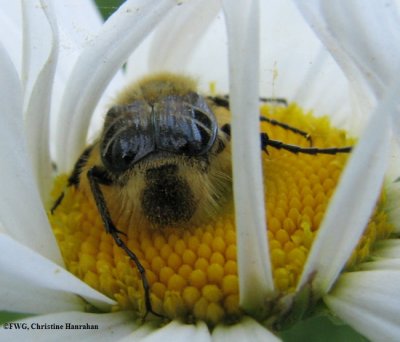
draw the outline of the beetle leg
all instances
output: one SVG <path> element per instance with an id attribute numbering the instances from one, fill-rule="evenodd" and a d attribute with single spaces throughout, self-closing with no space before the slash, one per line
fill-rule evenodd
<path id="1" fill-rule="evenodd" d="M 94 146 L 88 146 L 84 151 L 79 158 L 75 164 L 72 172 L 68 179 L 67 183 L 67 187 L 74 186 L 79 186 L 80 180 L 81 171 L 82 169 L 86 164 L 93 147 Z M 50 210 L 51 214 L 52 216 L 53 214 L 56 209 L 61 203 L 64 197 L 65 193 L 64 190 L 59 197 L 56 200 Z"/>
<path id="2" fill-rule="evenodd" d="M 340 153 L 348 153 L 352 151 L 353 146 L 335 147 L 326 148 L 308 147 L 303 147 L 295 145 L 287 144 L 280 141 L 269 139 L 268 134 L 266 133 L 260 133 L 261 141 L 261 149 L 268 154 L 267 146 L 270 146 L 277 149 L 283 149 L 296 154 L 301 153 L 313 155 L 318 154 L 328 154 L 332 155 Z M 222 131 L 230 137 L 231 129 L 230 124 L 226 124 L 221 127 Z"/>
<path id="3" fill-rule="evenodd" d="M 61 194 L 56 200 L 50 210 L 51 215 L 54 215 L 54 212 L 56 209 L 61 203 L 63 199 L 65 194 L 63 190 L 63 192 Z"/>
<path id="4" fill-rule="evenodd" d="M 264 116 L 260 116 L 260 121 L 264 122 L 268 122 L 270 124 L 281 127 L 292 132 L 300 135 L 304 137 L 309 143 L 312 147 L 312 138 L 310 134 L 304 131 L 292 126 L 274 119 L 268 118 Z M 229 109 L 230 105 L 229 98 L 228 94 L 224 96 L 219 96 L 213 97 L 209 96 L 208 99 L 212 101 L 215 105 Z M 260 101 L 265 102 L 275 102 L 280 104 L 287 107 L 287 103 L 286 99 L 280 98 L 268 98 L 260 97 Z"/>
<path id="5" fill-rule="evenodd" d="M 301 153 L 313 155 L 318 154 L 328 154 L 332 155 L 340 153 L 348 153 L 352 151 L 352 146 L 338 147 L 323 148 L 311 147 L 303 147 L 295 145 L 287 144 L 280 141 L 270 139 L 266 133 L 261 133 L 261 149 L 265 152 L 267 152 L 267 147 L 270 146 L 277 149 L 283 149 L 296 154 Z"/>
<path id="6" fill-rule="evenodd" d="M 213 102 L 215 105 L 223 107 L 227 109 L 229 109 L 230 105 L 229 95 L 225 95 L 221 96 L 208 96 L 207 99 Z M 268 103 L 273 103 L 286 107 L 288 106 L 288 101 L 284 98 L 263 97 L 259 97 L 259 101 L 261 102 Z"/>
<path id="7" fill-rule="evenodd" d="M 302 136 L 309 142 L 311 148 L 312 144 L 312 138 L 310 134 L 295 127 L 289 125 L 285 123 L 269 118 L 262 116 L 260 116 L 260 121 L 264 122 L 268 122 L 269 124 L 281 127 L 294 133 L 298 134 Z"/>
<path id="8" fill-rule="evenodd" d="M 144 288 L 145 296 L 146 313 L 144 317 L 145 318 L 149 312 L 158 317 L 164 317 L 153 310 L 150 297 L 150 286 L 147 279 L 145 269 L 140 262 L 138 258 L 127 246 L 124 241 L 120 238 L 119 234 L 125 234 L 117 229 L 113 223 L 105 201 L 104 196 L 99 185 L 112 185 L 112 180 L 106 176 L 104 171 L 100 167 L 94 166 L 87 173 L 92 193 L 98 210 L 101 216 L 106 232 L 112 236 L 116 244 L 125 251 L 125 252 L 135 264 L 140 274 L 143 288 Z"/>

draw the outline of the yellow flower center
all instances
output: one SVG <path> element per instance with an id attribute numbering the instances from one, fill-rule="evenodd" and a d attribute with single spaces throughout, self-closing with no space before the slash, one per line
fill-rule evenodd
<path id="1" fill-rule="evenodd" d="M 240 317 L 236 241 L 233 206 L 231 199 L 223 212 L 206 224 L 194 227 L 159 230 L 146 227 L 129 227 L 123 230 L 128 234 L 120 236 L 136 255 L 146 270 L 146 276 L 150 285 L 150 297 L 154 311 L 170 318 L 181 317 L 188 319 L 201 319 L 212 325 L 224 320 Z M 320 154 L 313 155 L 297 154 L 269 147 L 268 153 L 262 152 L 266 202 L 268 233 L 275 285 L 281 295 L 288 294 L 294 291 L 311 246 L 348 156 L 346 153 L 332 155 Z M 117 246 L 112 237 L 105 231 L 103 222 L 95 205 L 77 186 L 66 187 L 67 175 L 61 175 L 56 180 L 52 196 L 55 200 L 64 190 L 64 198 L 54 214 L 49 217 L 68 270 L 99 291 L 114 299 L 118 304 L 115 310 L 135 310 L 141 315 L 145 314 L 144 290 L 138 270 L 123 250 Z M 331 127 L 328 118 L 317 118 L 309 114 L 304 114 L 298 106 L 292 104 L 287 107 L 281 106 L 261 106 L 261 115 L 280 121 L 309 133 L 313 147 L 336 147 L 354 145 L 354 140 L 346 138 L 346 132 Z M 390 233 L 391 227 L 382 208 L 384 201 L 382 196 L 360 242 L 348 263 L 348 269 L 367 257 L 374 242 Z M 302 135 L 267 122 L 261 122 L 261 131 L 268 133 L 269 138 L 289 144 L 310 147 L 310 141 Z"/>

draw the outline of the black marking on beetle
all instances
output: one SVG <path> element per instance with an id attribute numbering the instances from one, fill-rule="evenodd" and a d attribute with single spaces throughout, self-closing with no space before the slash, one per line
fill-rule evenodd
<path id="1" fill-rule="evenodd" d="M 145 188 L 142 194 L 141 202 L 143 211 L 148 220 L 154 224 L 163 226 L 183 223 L 189 220 L 193 215 L 196 209 L 196 202 L 192 191 L 187 181 L 178 175 L 178 166 L 169 164 L 160 167 L 147 170 L 145 178 L 146 182 Z"/>

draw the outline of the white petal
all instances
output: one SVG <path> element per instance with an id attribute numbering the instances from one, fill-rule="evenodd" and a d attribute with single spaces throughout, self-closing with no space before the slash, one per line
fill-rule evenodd
<path id="1" fill-rule="evenodd" d="M 399 106 L 398 93 L 400 89 L 400 82 L 396 83 L 385 96 L 372 116 L 360 140 L 351 157 L 337 189 L 313 247 L 299 286 L 308 281 L 311 274 L 316 271 L 316 286 L 323 292 L 329 289 L 356 243 L 367 221 L 380 190 L 383 174 L 386 168 L 390 143 L 390 122 L 388 116 L 399 117 Z M 360 87 L 359 94 L 365 97 L 368 91 L 367 85 L 378 99 L 382 97 L 387 85 L 391 83 L 389 79 L 395 70 L 394 62 L 384 66 L 380 64 L 379 56 L 388 42 L 378 42 L 379 39 L 385 40 L 386 33 L 392 38 L 398 34 L 394 32 L 393 27 L 398 27 L 394 19 L 397 15 L 395 10 L 391 14 L 394 4 L 389 2 L 387 8 L 382 8 L 387 5 L 380 2 L 372 2 L 365 6 L 365 2 L 321 2 L 317 0 L 299 4 L 300 8 L 314 27 L 319 29 L 319 33 L 351 80 L 355 81 L 353 87 Z M 352 34 L 353 30 L 357 32 L 364 29 L 370 33 L 375 44 L 366 39 L 361 42 L 359 36 Z M 392 49 L 388 47 L 389 55 L 397 49 L 397 43 Z M 348 15 L 351 15 L 358 20 L 348 20 Z M 336 253 L 336 247 L 340 245 L 341 253 Z M 373 33 L 368 28 L 370 18 Z M 386 57 L 382 60 L 389 62 L 392 57 Z M 341 241 L 341 236 L 346 238 Z M 390 72 L 385 68 L 391 68 Z M 325 264 L 331 267 L 321 266 Z"/>
<path id="2" fill-rule="evenodd" d="M 394 233 L 400 233 L 400 207 L 398 204 L 398 200 L 400 196 L 400 145 L 394 144 L 393 142 L 391 150 L 391 157 L 389 167 L 386 173 L 385 185 L 386 199 L 384 209 L 388 215 L 389 221 L 394 227 Z"/>
<path id="3" fill-rule="evenodd" d="M 326 2 L 319 0 L 313 0 L 305 2 L 297 2 L 298 6 L 312 27 L 344 71 L 352 86 L 352 92 L 356 99 L 352 114 L 367 115 L 376 104 L 376 97 L 382 98 L 386 88 L 392 84 L 398 72 L 397 67 L 397 57 L 400 51 L 400 44 L 399 33 L 400 29 L 398 11 L 398 7 L 394 1 L 383 2 L 379 1 L 372 1 L 367 3 L 363 1 L 343 1 Z M 400 122 L 396 126 L 400 132 Z"/>
<path id="4" fill-rule="evenodd" d="M 374 246 L 375 248 L 373 253 L 375 257 L 382 258 L 400 258 L 400 240 L 398 239 L 391 239 L 387 240 L 381 241 Z"/>
<path id="5" fill-rule="evenodd" d="M 86 45 L 94 36 L 103 23 L 103 20 L 94 2 L 89 0 L 53 0 L 53 6 L 57 16 L 57 22 L 62 31 L 61 33 L 65 35 L 63 38 L 65 43 L 70 43 L 66 46 L 62 46 L 65 52 L 76 47 L 80 47 Z"/>
<path id="6" fill-rule="evenodd" d="M 196 0 L 188 2 L 184 2 L 181 6 L 177 7 L 172 11 L 169 14 L 157 28 L 149 53 L 149 70 L 156 70 L 182 71 L 190 60 L 197 46 L 199 41 L 220 9 L 221 5 L 218 1 L 210 0 Z"/>
<path id="7" fill-rule="evenodd" d="M 4 46 L 10 56 L 11 60 L 19 74 L 21 73 L 22 59 L 22 26 L 21 5 L 20 1 L 0 0 L 0 41 Z"/>
<path id="8" fill-rule="evenodd" d="M 400 258 L 396 258 L 398 259 L 386 259 L 375 261 L 367 262 L 360 265 L 360 270 L 367 270 L 365 271 L 372 270 L 395 270 L 400 271 Z"/>
<path id="9" fill-rule="evenodd" d="M 26 149 L 26 143 L 23 132 L 22 99 L 21 87 L 15 70 L 5 51 L 0 47 L 0 111 L 2 118 L 0 129 L 1 142 L 0 147 L 0 159 L 2 163 L 0 170 L 1 203 L 0 208 L 0 221 L 1 231 L 6 232 L 17 240 L 58 263 L 63 262 L 44 211 L 32 172 L 31 164 Z"/>
<path id="10" fill-rule="evenodd" d="M 318 114 L 336 113 L 343 110 L 342 106 L 349 101 L 345 84 L 346 80 L 343 73 L 325 50 L 316 36 L 297 9 L 295 2 L 291 1 L 269 0 L 271 1 L 261 1 L 261 40 L 262 44 L 261 55 L 261 95 L 269 97 L 281 97 L 286 98 L 290 101 L 295 101 L 303 107 L 311 109 Z M 328 91 L 331 96 L 325 96 Z"/>
<path id="11" fill-rule="evenodd" d="M 75 310 L 83 311 L 85 307 L 85 303 L 76 296 L 69 293 L 63 293 L 29 283 L 30 279 L 12 276 L 8 277 L 8 272 L 6 272 L 1 276 L 7 278 L 0 280 L 0 295 L 2 299 L 0 305 L 0 310 L 5 311 L 40 314 L 50 313 L 53 312 Z M 0 266 L 2 270 L 4 268 Z"/>
<path id="12" fill-rule="evenodd" d="M 396 77 L 394 73 L 400 52 L 400 41 L 399 32 L 400 26 L 398 9 L 395 1 L 374 1 L 368 2 L 362 1 L 339 1 L 329 2 L 318 0 L 299 2 L 298 5 L 318 34 L 344 69 L 351 72 L 349 76 L 360 75 L 378 97 L 382 97 L 387 86 L 391 84 Z M 348 69 L 356 67 L 352 72 Z M 340 51 L 346 51 L 345 55 Z"/>
<path id="13" fill-rule="evenodd" d="M 186 7 L 199 4 L 202 8 L 200 15 L 196 14 L 193 18 L 195 22 L 204 20 L 201 16 L 205 16 L 202 29 L 205 29 L 206 23 L 208 26 L 206 32 L 198 32 L 191 42 L 183 41 L 191 31 L 183 28 L 177 38 L 181 40 L 179 44 L 173 41 L 168 53 L 170 62 L 168 66 L 164 65 L 161 61 L 149 61 L 149 56 L 152 58 L 158 58 L 154 54 L 150 56 L 150 49 L 157 49 L 156 37 L 166 35 L 168 31 L 166 32 L 158 29 L 146 38 L 129 58 L 127 73 L 128 79 L 132 80 L 137 79 L 145 74 L 151 73 L 158 69 L 164 68 L 168 71 L 180 72 L 189 75 L 197 80 L 200 91 L 208 94 L 210 90 L 210 82 L 215 82 L 217 88 L 219 93 L 224 94 L 228 93 L 228 66 L 227 45 L 226 28 L 224 17 L 220 11 L 211 23 L 208 23 L 213 13 L 220 2 L 207 0 L 213 5 L 202 6 L 203 2 L 195 0 L 196 2 L 186 2 L 172 11 L 165 20 L 177 20 L 186 19 Z M 193 44 L 193 47 L 187 45 L 186 55 L 181 55 L 186 52 L 181 48 L 180 44 Z M 175 57 L 176 61 L 172 61 Z"/>
<path id="14" fill-rule="evenodd" d="M 23 35 L 23 59 L 22 80 L 25 99 L 29 98 L 34 84 L 41 69 L 47 61 L 53 45 L 53 27 L 50 27 L 49 22 L 44 11 L 45 4 L 42 4 L 41 0 L 26 1 L 22 1 L 23 25 L 24 34 Z"/>
<path id="15" fill-rule="evenodd" d="M 400 89 L 400 85 L 393 88 L 384 100 L 380 102 L 354 150 L 351 155 L 339 182 L 338 187 L 331 200 L 329 207 L 313 245 L 298 286 L 299 288 L 309 281 L 311 275 L 315 272 L 314 282 L 317 289 L 323 293 L 328 291 L 351 254 L 364 230 L 380 193 L 384 175 L 387 168 L 390 148 L 390 124 L 389 115 L 397 111 L 398 95 Z"/>
<path id="16" fill-rule="evenodd" d="M 127 342 L 138 341 L 142 341 L 142 339 L 151 334 L 156 330 L 160 329 L 160 327 L 154 323 L 154 325 L 150 322 L 147 323 L 142 325 L 138 328 L 136 330 L 132 331 L 134 329 L 131 329 L 130 333 L 124 337 L 118 340 L 118 342 Z"/>
<path id="17" fill-rule="evenodd" d="M 191 341 L 196 342 L 211 341 L 210 334 L 206 325 L 204 322 L 198 322 L 196 325 L 192 324 L 184 324 L 177 321 L 172 321 L 172 322 L 161 328 L 156 329 L 155 331 L 144 337 L 141 341 L 149 342 L 164 341 L 170 340 L 175 342 L 181 342 Z"/>
<path id="18" fill-rule="evenodd" d="M 259 129 L 258 86 L 259 64 L 258 9 L 258 1 L 224 1 L 223 3 L 227 25 L 229 47 L 230 83 L 230 105 L 232 113 L 232 133 L 233 175 L 238 255 L 238 268 L 241 306 L 255 314 L 261 314 L 265 308 L 263 303 L 266 297 L 272 294 L 274 287 L 266 235 L 264 201 L 260 148 L 260 138 L 258 133 Z"/>
<path id="19" fill-rule="evenodd" d="M 212 333 L 212 339 L 216 342 L 225 341 L 236 342 L 234 341 L 243 342 L 269 342 L 267 341 L 276 342 L 281 340 L 271 332 L 257 322 L 251 318 L 245 316 L 240 322 L 233 325 L 218 325 Z"/>
<path id="20" fill-rule="evenodd" d="M 92 341 L 97 342 L 106 341 L 118 341 L 128 335 L 133 331 L 143 329 L 140 325 L 136 324 L 131 313 L 127 312 L 121 312 L 106 314 L 95 314 L 79 312 L 63 312 L 59 313 L 32 317 L 15 322 L 18 323 L 25 323 L 29 329 L 10 329 L 0 328 L 0 340 L 15 341 L 64 341 L 68 342 L 72 340 L 79 341 Z M 67 322 L 76 325 L 97 325 L 98 329 L 67 329 Z M 44 325 L 51 326 L 52 324 L 54 328 L 38 328 Z M 62 329 L 56 329 L 55 325 L 62 326 Z"/>
<path id="21" fill-rule="evenodd" d="M 315 66 L 316 61 L 321 45 L 314 32 L 310 29 L 294 4 L 289 1 L 272 0 L 261 1 L 260 8 L 261 55 L 260 90 L 262 95 L 268 97 L 283 97 L 297 102 L 322 114 L 343 111 L 343 107 L 349 103 L 346 87 L 341 86 L 345 79 L 341 71 L 330 56 L 320 66 Z M 201 91 L 209 93 L 210 82 L 215 82 L 218 93 L 224 94 L 228 93 L 227 41 L 224 16 L 219 13 L 201 38 L 194 38 L 192 43 L 196 45 L 194 49 L 190 47 L 186 48 L 188 57 L 176 58 L 175 64 L 169 57 L 168 70 L 180 71 L 198 78 Z M 146 60 L 150 54 L 152 58 L 162 58 L 165 54 L 161 53 L 159 44 L 153 41 L 153 34 L 141 44 L 131 57 L 128 66 L 128 74 L 130 79 L 136 79 L 144 74 L 162 68 L 154 62 L 149 67 Z M 182 44 L 177 42 L 181 35 L 177 35 L 168 55 L 174 55 L 175 48 L 179 54 Z M 179 16 L 184 16 L 181 9 L 193 2 L 189 2 L 175 9 Z M 160 41 L 167 35 L 175 36 L 168 31 L 160 30 Z M 314 72 L 319 76 L 317 85 L 308 75 Z M 197 13 L 193 20 L 202 20 L 202 14 Z M 212 11 L 212 6 L 205 5 L 203 11 Z M 328 91 L 336 97 L 320 96 Z M 182 34 L 186 35 L 186 31 L 192 34 L 191 29 L 184 29 Z M 301 37 L 301 48 L 296 48 Z M 213 1 L 214 6 L 218 5 L 218 1 Z M 149 52 L 152 47 L 156 53 Z"/>
<path id="22" fill-rule="evenodd" d="M 400 271 L 364 271 L 343 274 L 332 293 L 324 297 L 325 302 L 332 311 L 353 328 L 370 339 L 376 341 L 398 341 L 400 334 Z"/>
<path id="23" fill-rule="evenodd" d="M 94 2 L 90 0 L 57 0 L 52 2 L 56 13 L 60 36 L 60 52 L 57 67 L 52 99 L 52 113 L 58 113 L 61 105 L 62 95 L 65 89 L 68 79 L 80 53 L 85 46 L 89 46 L 103 24 L 103 20 Z M 105 108 L 110 102 L 110 95 L 115 95 L 117 89 L 120 89 L 123 82 L 122 72 L 118 72 L 106 89 L 94 113 L 96 122 L 90 126 L 89 138 L 93 138 L 94 133 L 98 132 L 104 113 Z M 51 128 L 51 141 L 57 141 L 56 126 L 57 117 L 53 114 Z M 55 143 L 51 152 L 54 157 L 56 154 Z"/>
<path id="24" fill-rule="evenodd" d="M 0 250 L 2 251 L 0 261 L 0 272 L 2 275 L 0 290 L 3 293 L 1 305 L 3 310 L 18 311 L 38 313 L 42 313 L 57 310 L 63 310 L 82 309 L 84 304 L 76 295 L 83 297 L 92 304 L 104 310 L 109 309 L 110 305 L 115 303 L 111 299 L 96 291 L 61 267 L 29 249 L 23 246 L 4 234 L 0 234 Z M 53 299 L 47 302 L 47 293 Z M 22 297 L 29 297 L 28 301 L 20 299 Z M 54 304 L 58 301 L 58 307 Z"/>
<path id="25" fill-rule="evenodd" d="M 376 98 L 382 98 L 388 88 L 396 81 L 399 70 L 397 60 L 400 53 L 400 5 L 398 1 L 372 1 L 367 3 L 363 1 L 345 1 L 326 2 L 318 0 L 299 2 L 297 4 L 316 32 L 344 70 L 353 87 L 353 92 L 356 96 L 357 107 L 353 110 L 366 115 L 375 104 Z M 400 115 L 393 115 L 395 136 L 400 144 Z"/>
<path id="26" fill-rule="evenodd" d="M 50 110 L 53 82 L 57 62 L 58 48 L 57 25 L 51 3 L 45 3 L 43 0 L 38 2 L 28 1 L 23 2 L 24 26 L 24 57 L 23 73 L 25 84 L 24 90 L 25 94 L 24 104 L 25 126 L 27 141 L 33 165 L 33 170 L 36 177 L 43 202 L 48 203 L 52 179 L 49 136 Z"/>
<path id="27" fill-rule="evenodd" d="M 154 0 L 132 0 L 124 3 L 104 25 L 98 35 L 82 53 L 79 58 L 68 82 L 61 107 L 57 132 L 58 136 L 57 151 L 58 164 L 61 172 L 69 171 L 83 149 L 86 142 L 87 131 L 92 113 L 99 99 L 110 80 L 132 51 L 151 30 L 167 11 L 178 4 L 173 0 L 158 1 Z"/>
<path id="28" fill-rule="evenodd" d="M 354 125 L 359 129 L 359 120 L 355 125 L 348 113 L 351 113 L 350 104 L 350 99 L 348 89 L 348 82 L 342 71 L 325 48 L 321 46 L 319 52 L 313 59 L 308 62 L 308 66 L 303 68 L 308 71 L 300 80 L 297 91 L 293 99 L 297 103 L 307 110 L 311 110 L 315 116 L 329 114 L 333 125 L 339 127 L 349 130 L 355 131 Z M 295 67 L 299 67 L 296 59 Z M 355 132 L 359 133 L 359 130 Z"/>

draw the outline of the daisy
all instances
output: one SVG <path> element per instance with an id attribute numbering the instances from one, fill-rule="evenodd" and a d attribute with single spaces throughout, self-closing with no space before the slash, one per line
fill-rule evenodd
<path id="1" fill-rule="evenodd" d="M 78 336 L 82 338 L 123 339 L 242 339 L 278 340 L 279 331 L 323 307 L 371 340 L 394 340 L 400 336 L 400 302 L 399 243 L 394 234 L 398 231 L 396 201 L 398 194 L 398 159 L 392 136 L 398 130 L 398 109 L 397 55 L 398 2 L 371 3 L 310 1 L 294 7 L 291 3 L 246 1 L 126 1 L 103 26 L 88 3 L 42 2 L 23 1 L 20 9 L 8 4 L 2 11 L 2 32 L 0 96 L 3 116 L 1 154 L 2 203 L 0 207 L 1 281 L 1 310 L 37 315 L 2 327 L 0 337 L 17 340 L 32 336 L 42 338 Z M 55 160 L 58 174 L 69 172 L 86 145 L 92 113 L 104 113 L 109 94 L 122 87 L 123 78 L 131 80 L 147 72 L 163 70 L 193 74 L 206 82 L 198 86 L 207 92 L 207 82 L 215 82 L 219 93 L 229 93 L 232 116 L 233 179 L 235 212 L 218 217 L 216 225 L 193 227 L 194 235 L 173 233 L 167 237 L 148 231 L 129 231 L 128 242 L 146 268 L 154 310 L 165 317 L 141 319 L 146 310 L 139 276 L 125 254 L 101 228 L 102 222 L 80 193 L 66 192 L 58 215 L 45 214 L 66 181 L 61 175 L 53 186 L 51 160 Z M 311 134 L 313 145 L 322 147 L 343 146 L 355 143 L 342 130 L 333 128 L 327 119 L 304 114 L 298 105 L 317 112 L 335 114 L 336 124 L 356 132 L 354 123 L 358 123 L 360 135 L 351 155 L 297 157 L 292 153 L 270 148 L 260 157 L 259 118 L 259 83 L 264 96 L 286 98 L 297 103 L 287 107 L 263 106 L 260 114 L 280 119 Z M 261 128 L 270 138 L 306 147 L 309 142 L 301 134 L 263 123 Z M 22 36 L 23 54 L 4 32 Z M 223 37 L 221 21 L 226 23 L 227 38 Z M 124 75 L 118 71 L 128 59 Z M 55 142 L 55 151 L 50 151 L 50 140 Z M 262 13 L 260 31 L 257 13 Z M 298 51 L 294 42 L 304 43 Z M 22 20 L 15 14 L 22 9 Z M 227 39 L 228 52 L 222 47 Z M 21 211 L 21 197 L 25 206 Z"/>

